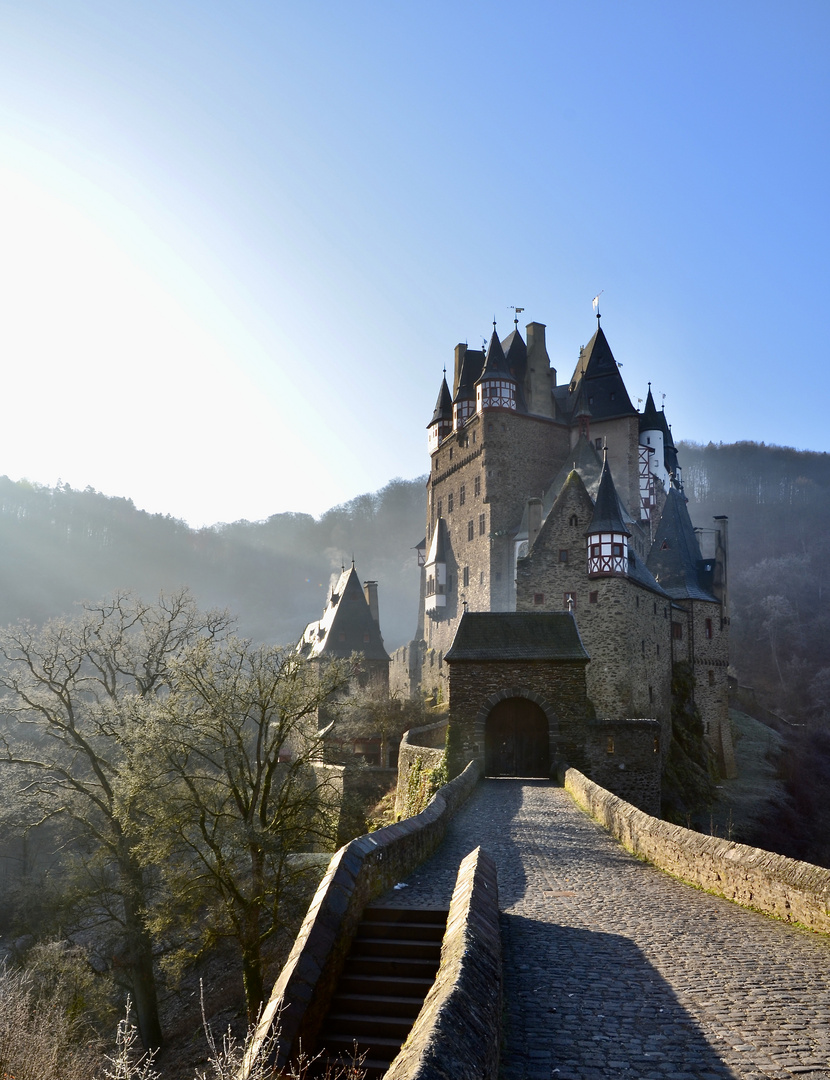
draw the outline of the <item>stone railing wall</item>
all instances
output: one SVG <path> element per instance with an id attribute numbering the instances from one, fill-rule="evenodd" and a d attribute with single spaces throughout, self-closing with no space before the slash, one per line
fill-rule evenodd
<path id="1" fill-rule="evenodd" d="M 447 929 L 442 943 L 440 968 L 412 1030 L 400 1052 L 385 1075 L 386 1080 L 496 1080 L 498 1074 L 502 996 L 502 977 L 496 868 L 492 859 L 478 847 L 466 857 L 461 864 L 450 907 Z"/>
<path id="2" fill-rule="evenodd" d="M 409 777 L 417 762 L 422 770 L 434 770 L 439 768 L 443 762 L 447 725 L 447 718 L 435 723 L 411 729 L 403 734 L 399 748 L 398 773 L 395 812 L 398 817 L 405 817 L 408 812 L 408 802 L 410 791 Z"/>
<path id="3" fill-rule="evenodd" d="M 299 1051 L 300 1041 L 308 1050 L 314 1043 L 361 917 L 368 902 L 406 876 L 433 853 L 442 840 L 450 818 L 474 788 L 480 773 L 473 763 L 456 778 L 439 790 L 423 813 L 353 840 L 336 852 L 315 895 L 290 954 L 275 985 L 237 1080 L 245 1080 L 254 1075 L 262 1045 L 278 1031 L 273 1063 L 279 1070 Z"/>
<path id="4" fill-rule="evenodd" d="M 565 786 L 577 803 L 597 820 L 630 851 L 682 880 L 755 910 L 826 933 L 830 933 L 830 870 L 720 838 L 704 835 L 650 816 L 590 781 L 575 769 L 569 769 L 565 776 Z"/>

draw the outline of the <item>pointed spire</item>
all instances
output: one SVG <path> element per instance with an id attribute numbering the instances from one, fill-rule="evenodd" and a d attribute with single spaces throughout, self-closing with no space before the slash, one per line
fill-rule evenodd
<path id="1" fill-rule="evenodd" d="M 495 319 L 494 328 L 488 347 L 484 367 L 480 379 L 495 375 L 511 378 L 502 346 L 495 328 Z"/>
<path id="2" fill-rule="evenodd" d="M 446 371 L 445 371 L 438 397 L 431 421 L 427 426 L 444 421 L 451 423 L 453 414 L 452 405 L 452 399 L 446 379 Z"/>
<path id="3" fill-rule="evenodd" d="M 618 533 L 627 536 L 631 535 L 624 522 L 620 508 L 619 500 L 608 463 L 606 447 L 604 451 L 604 461 L 592 519 L 587 534 L 604 533 Z"/>

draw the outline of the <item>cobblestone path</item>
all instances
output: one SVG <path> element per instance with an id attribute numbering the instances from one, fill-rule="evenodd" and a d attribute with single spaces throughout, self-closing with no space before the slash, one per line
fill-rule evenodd
<path id="1" fill-rule="evenodd" d="M 407 888 L 387 892 L 380 903 L 402 906 L 448 906 L 460 859 L 480 843 L 498 865 L 505 979 L 505 1037 L 502 1054 L 502 1080 L 598 1080 L 612 1077 L 669 1080 L 790 1077 L 827 1080 L 830 1075 L 830 938 L 795 929 L 684 885 L 628 854 L 572 802 L 566 791 L 546 781 L 490 780 L 481 783 L 453 822 L 439 853 L 407 879 Z"/>

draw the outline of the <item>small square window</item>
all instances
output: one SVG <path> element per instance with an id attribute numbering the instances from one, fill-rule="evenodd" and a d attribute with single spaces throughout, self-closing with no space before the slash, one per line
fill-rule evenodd
<path id="1" fill-rule="evenodd" d="M 540 606 L 544 604 L 544 593 L 534 593 L 533 600 L 534 606 Z"/>
<path id="2" fill-rule="evenodd" d="M 589 603 L 594 604 L 598 603 L 598 591 L 591 591 L 589 594 Z"/>

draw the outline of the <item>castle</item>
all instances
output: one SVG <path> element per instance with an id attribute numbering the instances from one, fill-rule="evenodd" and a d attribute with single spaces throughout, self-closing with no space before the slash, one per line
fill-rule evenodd
<path id="1" fill-rule="evenodd" d="M 488 774 L 543 775 L 564 757 L 587 768 L 594 779 L 642 804 L 655 805 L 654 779 L 665 761 L 671 734 L 672 679 L 682 663 L 702 720 L 707 748 L 725 774 L 734 772 L 728 713 L 727 682 L 729 618 L 727 582 L 727 520 L 717 517 L 711 530 L 695 530 L 690 520 L 676 451 L 664 411 L 656 409 L 650 386 L 642 413 L 632 403 L 598 317 L 596 334 L 582 349 L 570 380 L 559 383 L 546 349 L 544 324 L 530 322 L 524 340 L 517 327 L 502 341 L 495 328 L 486 351 L 456 346 L 451 390 L 445 375 L 427 431 L 430 460 L 419 625 L 415 640 L 392 657 L 392 689 L 413 692 L 416 687 L 450 703 L 450 722 L 458 726 L 466 756 L 478 758 Z"/>

